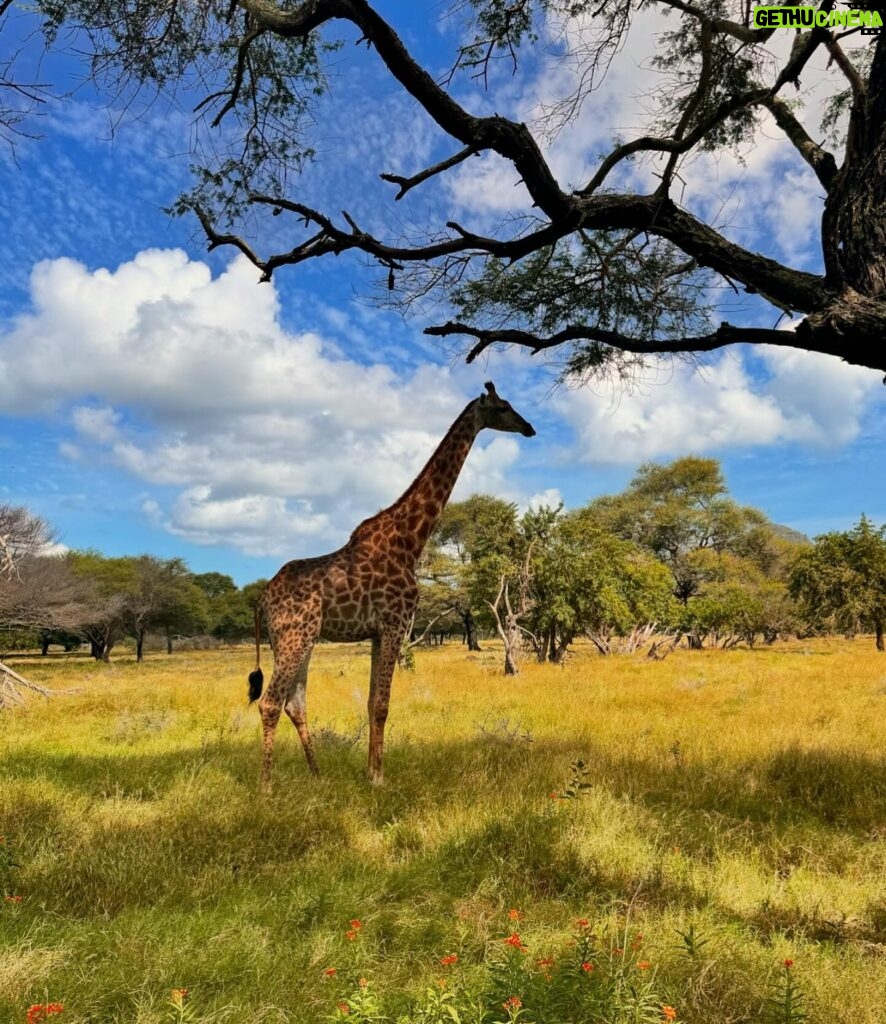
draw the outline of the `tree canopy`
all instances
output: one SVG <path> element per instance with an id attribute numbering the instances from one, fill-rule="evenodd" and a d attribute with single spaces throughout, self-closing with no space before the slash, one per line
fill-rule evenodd
<path id="1" fill-rule="evenodd" d="M 754 28 L 750 5 L 731 0 L 459 0 L 448 13 L 456 43 L 447 69 L 422 60 L 397 32 L 397 7 L 386 17 L 365 0 L 36 0 L 52 43 L 79 28 L 73 45 L 91 50 L 94 78 L 115 91 L 142 86 L 185 90 L 203 127 L 195 132 L 194 187 L 178 199 L 174 210 L 199 217 L 210 247 L 231 246 L 251 259 L 267 279 L 282 267 L 352 252 L 379 267 L 395 302 L 429 298 L 427 309 L 450 310 L 450 319 L 426 327 L 429 334 L 464 338 L 468 361 L 499 342 L 557 354 L 567 375 L 631 374 L 641 360 L 671 355 L 703 353 L 737 343 L 789 346 L 834 355 L 856 365 L 886 369 L 886 32 L 861 45 L 839 26 L 818 26 L 797 34 L 788 54 L 772 27 Z M 392 163 L 385 138 L 374 139 L 376 170 L 391 187 L 388 207 L 363 226 L 349 211 L 359 196 L 343 194 L 333 210 L 311 207 L 299 189 L 298 173 L 315 156 L 315 137 L 330 130 L 320 99 L 330 86 L 329 61 L 377 61 L 396 87 L 416 104 L 435 133 L 435 161 L 412 173 Z M 788 265 L 774 253 L 751 251 L 702 212 L 681 173 L 699 153 L 734 151 L 768 132 L 777 132 L 812 176 L 821 200 L 820 266 L 816 272 Z M 611 145 L 574 181 L 559 180 L 550 158 L 550 140 L 594 98 L 615 54 L 627 44 L 641 12 L 667 11 L 670 28 L 648 44 L 661 83 L 647 98 L 648 122 L 626 140 L 611 125 Z M 497 223 L 464 224 L 429 211 L 416 196 L 453 174 L 470 173 L 477 157 L 503 160 L 527 192 L 526 211 Z M 545 59 L 564 74 L 570 86 L 530 125 L 495 112 L 499 94 L 505 106 L 509 78 Z M 807 84 L 821 55 L 839 69 L 843 83 L 831 91 L 821 130 L 809 131 L 795 92 Z M 759 326 L 759 311 L 717 324 L 717 289 L 757 295 L 770 305 L 774 317 L 793 316 L 795 331 Z M 640 162 L 651 174 L 627 173 Z"/>
<path id="2" fill-rule="evenodd" d="M 851 632 L 866 628 L 874 629 L 877 650 L 886 651 L 886 525 L 877 528 L 863 515 L 859 522 L 849 531 L 828 533 L 816 538 L 814 546 L 801 554 L 792 567 L 790 582 L 791 591 L 799 601 L 804 614 L 811 623 L 819 628 L 833 627 Z"/>

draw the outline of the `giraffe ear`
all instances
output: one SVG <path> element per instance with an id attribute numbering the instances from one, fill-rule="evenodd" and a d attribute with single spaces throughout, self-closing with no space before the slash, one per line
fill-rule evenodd
<path id="1" fill-rule="evenodd" d="M 496 390 L 493 382 L 487 381 L 485 383 L 485 387 L 488 393 L 490 398 L 498 398 Z"/>

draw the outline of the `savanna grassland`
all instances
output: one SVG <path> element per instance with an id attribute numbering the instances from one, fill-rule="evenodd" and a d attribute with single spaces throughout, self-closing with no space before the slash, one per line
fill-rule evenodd
<path id="1" fill-rule="evenodd" d="M 278 732 L 274 795 L 258 795 L 259 717 L 245 702 L 249 650 L 152 655 L 140 666 L 124 654 L 107 666 L 82 657 L 12 659 L 12 667 L 64 693 L 0 716 L 0 1021 L 23 1024 L 32 1005 L 63 1004 L 52 1024 L 365 1021 L 682 1022 L 689 1024 L 810 1021 L 816 1024 L 882 1024 L 886 1016 L 886 659 L 862 639 L 789 643 L 751 651 L 676 652 L 663 662 L 579 652 L 565 669 L 529 664 L 517 680 L 500 675 L 500 649 L 469 656 L 459 644 L 418 652 L 415 672 L 397 672 L 386 750 L 386 787 L 375 791 L 364 782 L 367 648 L 323 646 L 314 655 L 308 699 L 323 775 L 310 779 L 295 731 L 284 719 Z"/>

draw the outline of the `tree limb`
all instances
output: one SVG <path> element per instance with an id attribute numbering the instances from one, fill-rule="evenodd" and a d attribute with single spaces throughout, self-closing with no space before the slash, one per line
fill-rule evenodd
<path id="1" fill-rule="evenodd" d="M 762 328 L 741 328 L 724 322 L 713 332 L 704 336 L 654 341 L 645 341 L 629 337 L 618 332 L 581 325 L 571 325 L 547 337 L 543 337 L 518 329 L 485 329 L 462 323 L 449 321 L 445 324 L 428 327 L 423 333 L 433 336 L 466 335 L 477 338 L 478 342 L 467 355 L 466 360 L 469 364 L 491 345 L 501 343 L 529 348 L 533 354 L 570 342 L 598 342 L 629 353 L 654 355 L 709 352 L 730 345 L 740 343 L 771 344 L 786 347 L 799 347 L 794 332 Z"/>
<path id="2" fill-rule="evenodd" d="M 776 122 L 812 170 L 825 189 L 830 190 L 838 170 L 835 158 L 830 152 L 824 149 L 810 137 L 803 126 L 795 117 L 786 103 L 776 97 L 770 97 L 762 103 L 773 115 Z"/>
<path id="3" fill-rule="evenodd" d="M 727 19 L 712 18 L 704 11 L 682 0 L 658 0 L 665 5 L 690 15 L 704 24 L 708 24 L 714 32 L 729 35 L 744 43 L 751 44 L 765 42 L 772 35 L 775 30 L 770 28 L 762 29 L 754 29 Z"/>
<path id="4" fill-rule="evenodd" d="M 478 155 L 474 147 L 468 146 L 456 154 L 435 164 L 421 172 L 411 177 L 404 177 L 388 173 L 379 174 L 381 179 L 401 186 L 394 200 L 400 200 L 409 190 L 435 175 L 443 172 L 459 164 L 472 155 Z"/>
<path id="5" fill-rule="evenodd" d="M 491 149 L 514 164 L 536 206 L 552 219 L 568 214 L 569 200 L 559 186 L 536 141 L 525 124 L 513 122 L 499 115 L 477 117 L 470 114 L 445 91 L 420 64 L 416 62 L 392 28 L 365 0 L 304 0 L 292 7 L 282 8 L 267 0 L 238 0 L 239 4 L 261 25 L 286 38 L 303 38 L 329 20 L 346 20 L 355 25 L 374 48 L 390 73 L 442 129 L 465 146 L 481 151 Z"/>

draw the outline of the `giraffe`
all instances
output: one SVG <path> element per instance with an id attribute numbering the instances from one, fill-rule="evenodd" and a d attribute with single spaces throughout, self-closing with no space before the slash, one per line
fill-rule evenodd
<path id="1" fill-rule="evenodd" d="M 310 771 L 316 775 L 319 770 L 307 721 L 306 688 L 311 652 L 317 639 L 337 641 L 371 640 L 371 665 L 368 703 L 369 725 L 369 779 L 374 786 L 383 783 L 382 753 L 393 671 L 419 596 L 414 569 L 442 512 L 477 434 L 485 428 L 534 436 L 536 432 L 487 381 L 485 393 L 468 403 L 414 481 L 395 503 L 360 524 L 343 547 L 327 555 L 287 562 L 265 587 L 256 612 L 256 668 L 249 676 L 250 703 L 258 699 L 263 730 L 262 789 L 269 792 L 275 731 L 283 709 L 298 731 Z M 275 661 L 271 679 L 262 696 L 264 678 L 260 666 L 259 628 L 262 613 L 266 619 Z"/>

